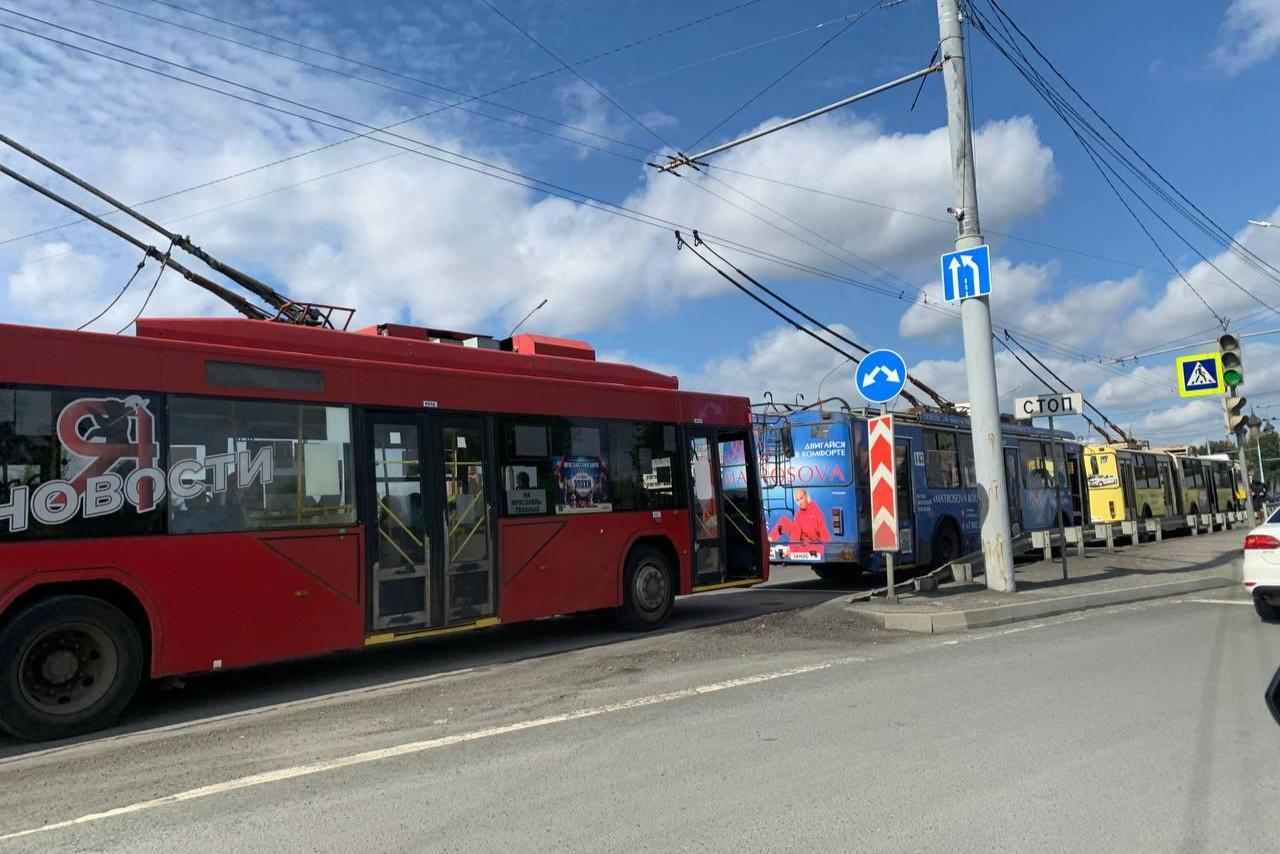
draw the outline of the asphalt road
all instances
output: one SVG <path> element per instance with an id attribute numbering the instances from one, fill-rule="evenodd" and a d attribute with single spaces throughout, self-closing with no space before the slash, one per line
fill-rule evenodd
<path id="1" fill-rule="evenodd" d="M 633 641 L 638 636 L 618 629 L 609 614 L 562 617 L 345 654 L 332 655 L 193 678 L 176 687 L 170 683 L 149 686 L 127 711 L 118 727 L 76 741 L 86 741 L 208 719 L 213 716 L 251 712 L 281 704 L 385 685 L 398 681 Z M 664 635 L 813 606 L 845 591 L 866 589 L 884 583 L 884 575 L 865 575 L 842 585 L 821 581 L 805 566 L 777 566 L 767 584 L 753 589 L 733 589 L 681 599 Z M 41 747 L 19 742 L 0 732 L 0 759 L 26 753 Z"/>
<path id="2" fill-rule="evenodd" d="M 576 649 L 524 660 L 443 671 L 265 706 L 0 759 L 0 851 L 605 851 L 1280 851 L 1272 804 L 1280 785 L 1280 729 L 1267 713 L 1260 693 L 1280 659 L 1280 626 L 1261 624 L 1241 594 L 1229 591 L 1077 614 L 1000 630 L 934 637 L 890 635 L 850 621 L 838 604 Z"/>

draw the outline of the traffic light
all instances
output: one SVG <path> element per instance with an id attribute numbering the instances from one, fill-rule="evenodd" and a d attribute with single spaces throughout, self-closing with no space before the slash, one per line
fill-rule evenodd
<path id="1" fill-rule="evenodd" d="M 1246 398 L 1242 397 L 1227 397 L 1226 402 L 1226 421 L 1228 432 L 1232 434 L 1240 434 L 1247 428 L 1248 416 L 1243 410 L 1246 404 Z"/>
<path id="2" fill-rule="evenodd" d="M 1219 337 L 1219 346 L 1220 350 L 1224 384 L 1230 388 L 1243 384 L 1243 368 L 1241 348 L 1238 337 L 1230 333 L 1225 333 Z"/>

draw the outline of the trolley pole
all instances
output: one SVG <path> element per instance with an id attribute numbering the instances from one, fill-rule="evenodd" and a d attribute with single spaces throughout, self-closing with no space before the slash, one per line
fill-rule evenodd
<path id="1" fill-rule="evenodd" d="M 991 590 L 1014 592 L 1012 538 L 1004 463 L 989 298 L 981 295 L 961 301 L 961 315 L 980 516 L 986 585 Z M 958 226 L 955 248 L 960 251 L 983 245 L 979 221 L 975 170 L 966 86 L 962 21 L 958 0 L 937 0 L 940 34 L 940 50 L 946 94 L 953 177 L 958 199 L 954 211 Z"/>

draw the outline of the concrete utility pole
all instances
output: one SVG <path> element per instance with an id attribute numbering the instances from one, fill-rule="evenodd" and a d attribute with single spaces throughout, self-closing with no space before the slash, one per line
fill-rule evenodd
<path id="1" fill-rule="evenodd" d="M 1007 593 L 1015 590 L 1011 532 L 994 359 L 994 347 L 988 296 L 967 298 L 960 303 L 975 464 L 981 520 L 981 535 L 987 588 Z M 958 251 L 983 245 L 979 222 L 976 180 L 966 86 L 961 18 L 957 0 L 937 0 L 940 34 L 940 48 L 945 86 L 953 175 L 959 198 L 954 210 L 958 225 L 955 247 Z"/>

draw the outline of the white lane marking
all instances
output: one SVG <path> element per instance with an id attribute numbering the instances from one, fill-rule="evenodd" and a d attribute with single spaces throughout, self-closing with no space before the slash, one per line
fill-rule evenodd
<path id="1" fill-rule="evenodd" d="M 1211 599 L 1207 598 L 1184 599 L 1183 601 L 1191 603 L 1210 604 L 1252 606 L 1254 602 L 1248 600 Z"/>
<path id="2" fill-rule="evenodd" d="M 455 670 L 407 678 L 387 683 L 360 687 L 271 704 L 266 706 L 235 711 L 86 741 L 18 754 L 0 759 L 0 766 L 57 756 L 72 751 L 82 752 L 102 746 L 118 746 L 123 743 L 149 740 L 169 733 L 283 711 L 293 711 L 331 704 L 348 698 L 377 696 L 394 693 L 447 677 L 465 675 L 474 672 L 476 668 L 469 667 Z"/>
<path id="3" fill-rule="evenodd" d="M 239 790 L 419 753 L 541 727 L 645 707 L 824 670 L 843 665 L 867 662 L 863 657 L 847 657 L 829 661 L 672 691 L 464 733 L 410 742 L 321 761 L 249 775 L 62 821 L 0 835 L 1 842 L 136 813 L 162 806 L 218 795 Z"/>

